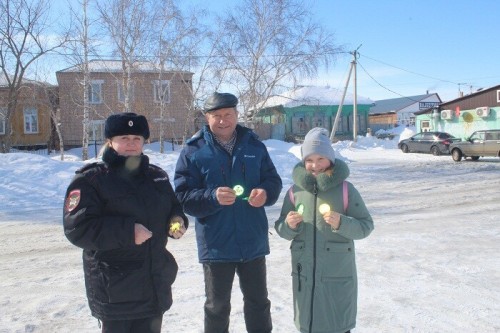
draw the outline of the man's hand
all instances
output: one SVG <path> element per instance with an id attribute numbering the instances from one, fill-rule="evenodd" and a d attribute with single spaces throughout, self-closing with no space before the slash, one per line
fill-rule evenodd
<path id="1" fill-rule="evenodd" d="M 260 188 L 256 188 L 251 191 L 251 192 L 249 196 L 248 201 L 250 205 L 257 208 L 262 206 L 266 203 L 267 199 L 267 194 L 265 190 Z"/>
<path id="2" fill-rule="evenodd" d="M 150 238 L 152 237 L 152 232 L 146 228 L 146 227 L 141 224 L 137 223 L 134 224 L 134 229 L 135 243 L 136 245 L 140 245 L 142 244 Z"/>
<path id="3" fill-rule="evenodd" d="M 220 205 L 233 205 L 236 199 L 236 195 L 234 190 L 228 187 L 220 187 L 216 189 L 216 197 Z"/>

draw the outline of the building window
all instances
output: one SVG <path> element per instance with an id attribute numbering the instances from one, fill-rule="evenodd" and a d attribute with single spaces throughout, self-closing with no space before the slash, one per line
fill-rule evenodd
<path id="1" fill-rule="evenodd" d="M 101 104 L 102 102 L 102 84 L 105 82 L 102 80 L 92 80 L 88 87 L 88 101 L 93 104 Z"/>
<path id="2" fill-rule="evenodd" d="M 154 101 L 158 103 L 160 102 L 169 103 L 170 101 L 170 81 L 166 80 L 155 80 L 154 82 L 153 80 L 154 94 Z"/>
<path id="3" fill-rule="evenodd" d="M 117 85 L 117 100 L 123 103 L 125 102 L 125 88 L 122 82 L 118 80 Z M 131 82 L 129 86 L 129 91 L 128 95 L 129 101 L 133 101 L 134 91 L 134 86 Z"/>
<path id="4" fill-rule="evenodd" d="M 7 112 L 7 108 L 3 107 L 1 108 L 0 109 L 0 135 L 4 135 L 6 131 L 5 126 L 5 120 Z"/>
<path id="5" fill-rule="evenodd" d="M 38 116 L 37 109 L 32 107 L 30 108 L 25 108 L 24 111 L 24 133 L 27 134 L 31 134 L 38 133 Z"/>
<path id="6" fill-rule="evenodd" d="M 430 121 L 426 120 L 427 121 L 421 121 L 421 130 L 422 132 L 426 132 L 430 131 L 431 127 Z"/>
<path id="7" fill-rule="evenodd" d="M 347 126 L 345 122 L 347 118 L 341 115 L 340 115 L 338 119 L 338 121 L 336 129 L 335 128 L 336 133 L 341 133 L 345 132 L 345 128 L 347 128 Z M 335 114 L 331 116 L 332 131 L 335 124 L 335 122 L 336 114 Z"/>
<path id="8" fill-rule="evenodd" d="M 307 119 L 304 112 L 297 112 L 293 115 L 292 120 L 292 134 L 297 135 L 305 135 L 308 131 L 308 117 Z"/>
<path id="9" fill-rule="evenodd" d="M 324 127 L 324 122 L 325 124 L 324 118 L 324 114 L 322 113 L 317 113 L 313 116 L 312 121 L 312 127 Z"/>
<path id="10" fill-rule="evenodd" d="M 485 132 L 476 132 L 468 139 L 473 142 L 477 142 L 484 141 L 485 137 Z"/>
<path id="11" fill-rule="evenodd" d="M 416 117 L 414 115 L 410 115 L 409 122 L 409 126 L 415 126 L 416 122 Z"/>
<path id="12" fill-rule="evenodd" d="M 500 102 L 500 90 L 497 90 L 497 102 Z"/>
<path id="13" fill-rule="evenodd" d="M 93 120 L 89 122 L 88 130 L 89 138 L 90 143 L 91 142 L 95 142 L 100 143 L 104 142 L 104 128 L 105 120 Z"/>

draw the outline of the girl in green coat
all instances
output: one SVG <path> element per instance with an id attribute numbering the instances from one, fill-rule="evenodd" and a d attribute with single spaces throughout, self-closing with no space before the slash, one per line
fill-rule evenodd
<path id="1" fill-rule="evenodd" d="M 296 327 L 303 333 L 344 333 L 355 327 L 357 308 L 357 281 L 354 240 L 366 238 L 374 228 L 372 218 L 359 193 L 351 183 L 345 181 L 349 174 L 348 165 L 341 160 L 336 159 L 326 130 L 322 128 L 313 128 L 306 136 L 301 149 L 302 161 L 295 166 L 292 174 L 294 183 L 285 198 L 279 219 L 275 222 L 275 228 L 280 236 L 291 241 L 294 317 Z"/>

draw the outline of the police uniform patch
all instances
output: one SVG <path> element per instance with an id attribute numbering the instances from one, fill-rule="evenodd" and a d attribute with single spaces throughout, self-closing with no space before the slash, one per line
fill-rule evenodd
<path id="1" fill-rule="evenodd" d="M 69 194 L 66 200 L 66 209 L 69 213 L 70 212 L 75 209 L 78 205 L 80 201 L 81 195 L 81 191 L 78 189 L 74 190 L 72 190 Z"/>

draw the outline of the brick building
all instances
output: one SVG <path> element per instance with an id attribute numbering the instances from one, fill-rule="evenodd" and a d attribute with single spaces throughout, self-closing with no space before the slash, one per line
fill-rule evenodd
<path id="1" fill-rule="evenodd" d="M 104 138 L 104 121 L 110 114 L 128 111 L 144 115 L 149 121 L 151 133 L 151 141 L 159 140 L 160 133 L 165 140 L 181 140 L 185 136 L 191 136 L 194 132 L 194 112 L 192 92 L 192 79 L 193 73 L 189 72 L 169 70 L 160 70 L 151 63 L 145 62 L 136 62 L 130 71 L 130 75 L 124 75 L 121 61 L 100 61 L 89 61 L 89 78 L 85 93 L 89 112 L 89 124 L 88 128 L 91 141 L 102 142 Z M 78 65 L 56 72 L 57 81 L 59 86 L 59 98 L 61 129 L 66 146 L 77 145 L 82 139 L 84 112 L 84 90 L 82 86 L 83 78 L 82 66 Z M 162 134 L 161 129 L 160 123 L 164 123 Z"/>

